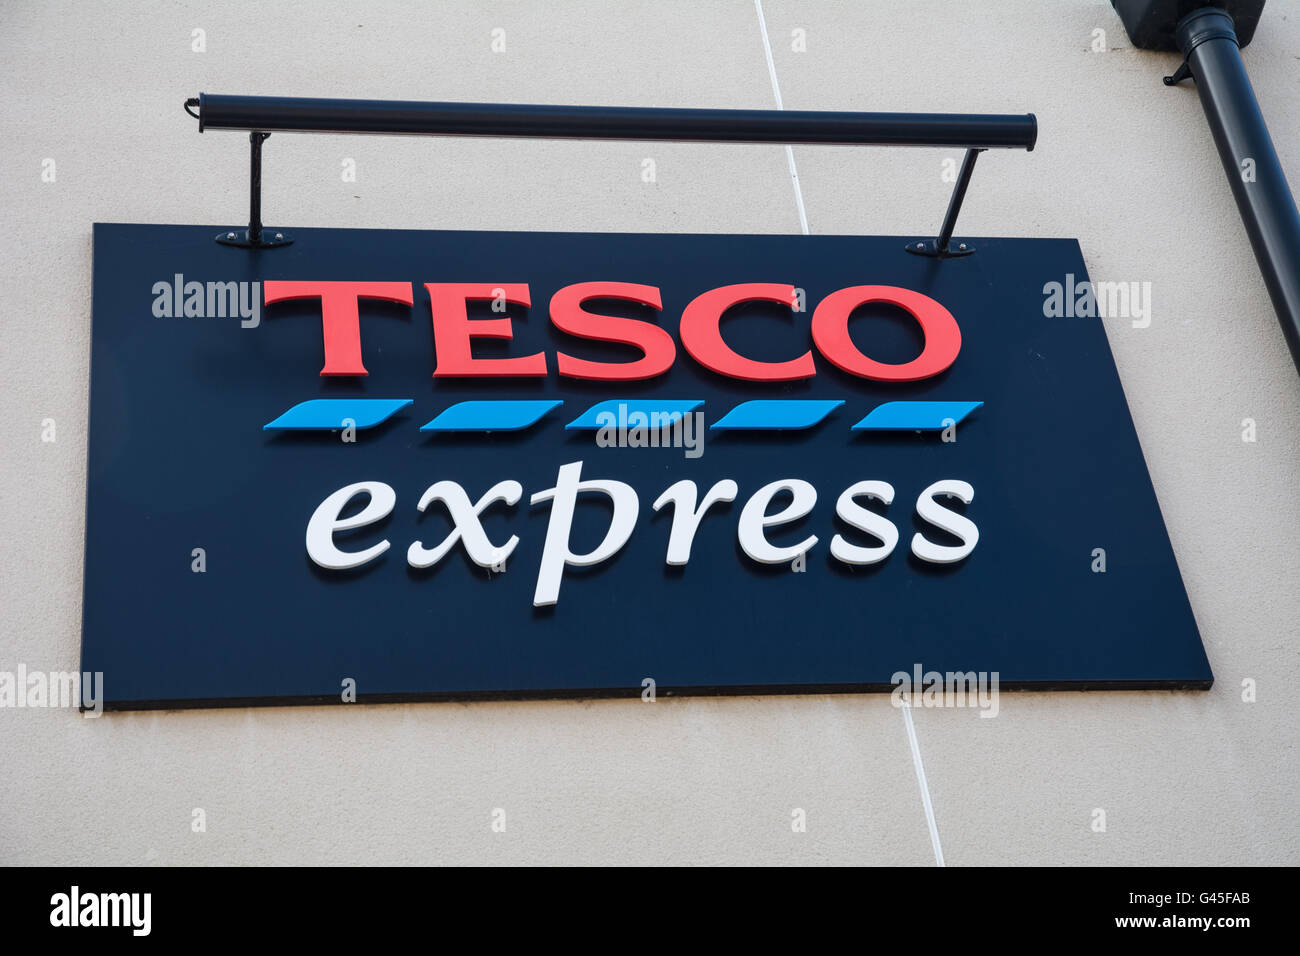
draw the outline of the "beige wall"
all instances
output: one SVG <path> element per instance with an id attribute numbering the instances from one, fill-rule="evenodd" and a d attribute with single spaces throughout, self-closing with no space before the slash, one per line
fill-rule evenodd
<path id="1" fill-rule="evenodd" d="M 914 725 L 947 863 L 1300 863 L 1296 818 L 1299 580 L 1300 388 L 1191 87 L 1162 87 L 1177 58 L 1133 51 L 1108 2 L 762 2 L 786 108 L 1037 112 L 1041 137 L 1034 153 L 988 153 L 978 169 L 959 228 L 963 235 L 1078 236 L 1094 280 L 1151 281 L 1155 308 L 1150 328 L 1108 320 L 1110 342 L 1217 681 L 1212 692 L 1007 695 L 993 721 L 966 710 L 917 710 Z M 0 863 L 460 862 L 934 863 L 935 858 L 903 715 L 882 695 L 607 702 L 445 704 L 116 714 L 89 721 L 68 710 L 0 710 Z M 245 215 L 247 146 L 242 134 L 199 134 L 180 104 L 199 92 L 769 109 L 775 102 L 754 2 L 425 3 L 197 4 L 6 4 L 0 39 L 0 301 L 2 308 L 0 470 L 0 669 L 76 670 L 79 661 L 92 221 L 232 224 Z M 789 233 L 801 229 L 783 147 L 276 136 L 266 146 L 264 213 L 272 226 Z M 909 234 L 936 227 L 951 187 L 939 175 L 947 152 L 796 147 L 799 180 L 813 233 Z M 1272 0 L 1245 59 L 1292 184 L 1300 182 L 1300 6 Z M 357 160 L 358 182 L 340 182 L 342 158 Z M 791 833 L 792 809 L 807 811 L 808 832 Z M 1257 421 L 1258 442 L 1241 441 L 1241 419 Z M 205 809 L 207 833 L 191 833 L 192 809 Z M 641 182 L 642 159 L 656 160 L 657 183 Z M 508 811 L 505 834 L 488 826 L 495 807 Z M 1244 678 L 1258 681 L 1258 702 L 1242 702 Z M 57 421 L 57 442 L 40 441 L 45 418 Z M 206 31 L 206 53 L 191 52 L 193 29 Z M 506 51 L 490 51 L 493 28 L 505 29 Z M 56 182 L 41 182 L 43 159 L 56 160 Z M 1108 52 L 1091 52 L 1094 29 L 1104 29 Z M 1093 809 L 1105 809 L 1107 832 L 1092 832 Z M 790 49 L 794 29 L 806 30 L 807 52 Z"/>

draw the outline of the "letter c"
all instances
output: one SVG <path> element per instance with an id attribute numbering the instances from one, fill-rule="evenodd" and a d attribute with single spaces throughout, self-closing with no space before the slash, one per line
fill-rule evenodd
<path id="1" fill-rule="evenodd" d="M 797 358 L 784 362 L 770 362 L 753 360 L 737 354 L 723 340 L 719 327 L 723 313 L 732 306 L 754 300 L 775 302 L 791 308 L 796 299 L 793 286 L 769 283 L 748 283 L 720 287 L 699 295 L 683 310 L 679 331 L 683 347 L 701 365 L 721 375 L 748 381 L 789 381 L 812 377 L 817 373 L 811 349 Z"/>

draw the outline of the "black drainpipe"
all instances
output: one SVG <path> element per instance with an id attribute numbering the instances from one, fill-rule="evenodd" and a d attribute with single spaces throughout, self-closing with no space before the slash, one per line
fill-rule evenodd
<path id="1" fill-rule="evenodd" d="M 1261 14 L 1265 0 L 1225 0 L 1218 7 L 1178 0 L 1111 0 L 1135 46 L 1156 49 L 1179 49 L 1185 61 L 1165 83 L 1172 86 L 1187 78 L 1193 79 L 1252 247 L 1295 364 L 1300 370 L 1300 216 L 1240 56 L 1240 48 L 1249 43 Z"/>

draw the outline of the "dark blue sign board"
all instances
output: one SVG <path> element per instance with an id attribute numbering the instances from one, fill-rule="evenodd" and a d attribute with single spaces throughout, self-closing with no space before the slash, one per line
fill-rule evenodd
<path id="1" fill-rule="evenodd" d="M 975 255 L 945 261 L 907 255 L 900 237 L 577 234 L 297 229 L 292 247 L 254 252 L 215 244 L 210 226 L 95 225 L 93 320 L 83 670 L 102 672 L 108 708 L 338 702 L 350 680 L 360 701 L 640 695 L 648 677 L 661 695 L 891 690 L 896 671 L 997 672 L 1003 689 L 1208 688 L 1212 678 L 1100 319 L 1045 315 L 1045 286 L 1087 281 L 1078 242 L 1062 239 L 979 239 Z M 961 326 L 961 353 L 945 373 L 912 383 L 870 381 L 845 372 L 814 351 L 816 376 L 783 383 L 740 381 L 703 368 L 682 346 L 678 326 L 685 305 L 708 290 L 739 283 L 785 283 L 803 291 L 803 311 L 756 301 L 729 310 L 720 328 L 729 347 L 755 361 L 780 362 L 809 351 L 814 306 L 839 288 L 879 284 L 913 290 L 942 303 Z M 637 359 L 636 349 L 567 335 L 549 321 L 548 301 L 559 288 L 599 279 L 658 287 L 663 309 L 606 301 L 596 311 L 657 323 L 678 343 L 671 371 L 648 380 L 608 384 L 557 375 L 556 352 L 609 363 Z M 635 489 L 640 504 L 629 540 L 606 561 L 564 568 L 556 603 L 535 603 L 553 501 L 529 499 L 556 486 L 561 467 L 578 461 L 582 480 L 617 480 Z M 428 283 L 527 283 L 532 306 L 471 304 L 470 320 L 510 318 L 513 340 L 474 340 L 476 359 L 546 353 L 545 377 L 438 378 Z M 261 302 L 261 283 L 321 279 L 410 283 L 413 305 L 362 299 L 358 310 L 366 377 L 324 377 L 320 301 Z M 698 457 L 682 447 L 602 447 L 591 428 L 569 427 L 596 405 L 687 402 L 705 423 Z M 360 481 L 385 482 L 396 501 L 384 519 L 333 536 L 345 552 L 391 542 L 385 553 L 351 570 L 322 568 L 304 545 L 309 521 L 329 495 Z M 416 508 L 427 488 L 442 480 L 460 484 L 472 503 L 505 479 L 522 486 L 517 503 L 485 506 L 479 520 L 492 543 L 520 540 L 501 567 L 480 568 L 460 541 L 429 568 L 407 562 L 412 541 L 433 549 L 455 526 L 444 503 Z M 808 482 L 817 498 L 806 518 L 764 529 L 774 548 L 818 537 L 801 562 L 755 562 L 737 540 L 742 509 L 758 489 L 783 478 Z M 893 502 L 862 501 L 898 528 L 891 556 L 868 566 L 835 559 L 832 538 L 867 548 L 882 543 L 837 513 L 841 492 L 864 479 L 889 483 Z M 949 548 L 962 542 L 918 513 L 918 495 L 942 479 L 969 483 L 972 500 L 933 499 L 978 526 L 978 545 L 956 563 L 923 561 L 910 549 L 914 534 Z M 852 342 L 878 362 L 906 363 L 924 346 L 916 321 L 894 306 L 869 305 L 853 314 Z M 668 487 L 687 478 L 703 491 L 728 478 L 739 490 L 700 520 L 686 565 L 665 562 L 675 509 L 651 507 Z M 382 398 L 401 402 L 383 423 L 353 430 L 263 427 L 318 398 L 361 409 Z M 908 404 L 894 428 L 854 427 L 889 402 L 972 409 L 942 430 L 909 428 Z M 604 494 L 579 496 L 568 544 L 574 555 L 598 548 L 615 510 Z M 255 316 L 212 314 L 206 283 L 229 283 L 258 298 Z M 479 427 L 527 402 L 546 412 L 527 428 Z M 713 428 L 745 401 L 780 402 L 736 415 L 754 427 Z M 464 430 L 420 430 L 446 412 Z M 794 496 L 782 493 L 765 510 L 772 515 Z M 186 310 L 190 282 L 206 292 Z"/>

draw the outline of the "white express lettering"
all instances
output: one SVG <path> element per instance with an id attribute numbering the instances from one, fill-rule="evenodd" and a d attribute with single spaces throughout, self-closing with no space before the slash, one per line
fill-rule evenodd
<path id="1" fill-rule="evenodd" d="M 386 539 L 371 547 L 357 552 L 344 552 L 333 543 L 335 531 L 352 530 L 376 522 L 391 513 L 396 501 L 396 494 L 388 484 L 376 481 L 363 481 L 346 486 L 327 497 L 316 510 L 309 522 L 306 533 L 306 547 L 309 555 L 316 564 L 330 570 L 344 570 L 359 567 L 388 550 L 390 544 Z M 349 518 L 339 518 L 340 513 L 354 497 L 362 493 L 369 494 L 370 500 L 362 510 Z"/>
<path id="2" fill-rule="evenodd" d="M 535 587 L 534 607 L 556 605 L 566 567 L 590 567 L 612 559 L 629 542 L 640 514 L 638 493 L 625 482 L 608 479 L 582 479 L 583 461 L 561 465 L 554 486 L 531 495 L 530 504 L 551 503 L 551 509 Z M 502 546 L 494 545 L 482 526 L 481 516 L 497 502 L 514 507 L 524 495 L 521 483 L 511 480 L 498 482 L 474 503 L 461 485 L 445 479 L 428 487 L 416 506 L 423 513 L 436 501 L 445 505 L 454 527 L 436 548 L 428 549 L 418 539 L 409 546 L 406 559 L 412 568 L 432 568 L 460 543 L 478 567 L 500 567 L 521 541 L 515 534 Z M 397 493 L 384 482 L 362 481 L 343 487 L 323 500 L 307 525 L 307 553 L 318 566 L 335 572 L 356 569 L 385 553 L 390 546 L 387 538 L 361 551 L 342 551 L 333 540 L 336 532 L 354 530 L 387 518 L 394 508 Z M 766 564 L 790 563 L 809 552 L 819 541 L 815 534 L 787 547 L 771 544 L 766 535 L 769 528 L 798 521 L 813 513 L 818 493 L 808 481 L 785 477 L 755 490 L 742 509 L 736 529 L 738 543 L 749 559 Z M 885 481 L 862 480 L 846 488 L 836 502 L 836 515 L 849 526 L 879 540 L 879 545 L 851 542 L 842 534 L 833 535 L 831 557 L 848 565 L 869 565 L 885 561 L 897 547 L 899 531 L 892 521 L 859 501 L 873 498 L 888 507 L 894 501 L 895 489 Z M 959 539 L 959 546 L 939 544 L 916 532 L 910 546 L 918 560 L 949 565 L 966 559 L 975 549 L 979 536 L 975 523 L 967 516 L 941 504 L 935 499 L 948 494 L 970 505 L 975 491 L 967 481 L 947 479 L 930 484 L 916 499 L 915 512 L 926 523 Z M 656 512 L 672 504 L 673 518 L 664 563 L 678 567 L 688 564 L 695 535 L 711 507 L 736 500 L 740 488 L 733 479 L 721 479 L 702 495 L 694 481 L 680 480 L 669 486 L 652 505 Z M 581 494 L 604 494 L 613 510 L 601 543 L 584 555 L 572 551 L 571 532 L 577 503 Z M 339 517 L 351 501 L 363 493 L 371 500 L 357 513 L 346 518 Z M 774 499 L 782 493 L 790 495 L 790 502 L 778 511 L 770 511 Z"/>
<path id="3" fill-rule="evenodd" d="M 621 549 L 632 533 L 639 511 L 639 501 L 635 490 L 625 483 L 612 480 L 580 481 L 582 461 L 561 466 L 555 487 L 535 494 L 529 499 L 532 504 L 553 501 L 534 597 L 534 606 L 555 605 L 558 601 L 563 569 L 566 565 L 591 566 L 607 560 Z M 614 506 L 614 513 L 605 538 L 597 548 L 584 555 L 576 555 L 570 549 L 569 537 L 577 496 L 581 492 L 602 492 L 610 498 Z"/>
<path id="4" fill-rule="evenodd" d="M 408 563 L 414 568 L 428 568 L 440 561 L 459 541 L 463 541 L 468 554 L 479 567 L 488 568 L 504 564 L 519 542 L 518 535 L 513 535 L 501 549 L 493 545 L 482 526 L 479 516 L 494 503 L 503 502 L 511 506 L 516 505 L 522 495 L 522 486 L 518 481 L 506 480 L 496 484 L 472 506 L 468 496 L 460 485 L 451 481 L 439 481 L 427 489 L 416 507 L 423 513 L 432 502 L 441 501 L 447 506 L 454 525 L 453 529 L 435 549 L 425 549 L 421 541 L 412 542 L 408 550 Z"/>
<path id="5" fill-rule="evenodd" d="M 869 565 L 879 563 L 890 556 L 898 542 L 899 534 L 894 524 L 882 516 L 857 503 L 856 499 L 860 497 L 877 499 L 887 506 L 891 504 L 895 493 L 893 487 L 885 481 L 859 481 L 845 490 L 837 501 L 836 510 L 839 517 L 853 527 L 871 534 L 883 543 L 879 547 L 867 547 L 850 544 L 842 535 L 836 534 L 831 541 L 831 554 L 843 563 L 854 565 Z"/>
<path id="6" fill-rule="evenodd" d="M 807 516 L 812 510 L 817 500 L 817 490 L 808 482 L 798 479 L 785 479 L 767 484 L 758 490 L 744 506 L 738 525 L 738 539 L 743 550 L 753 560 L 769 564 L 790 563 L 813 547 L 819 539 L 812 534 L 793 546 L 779 547 L 773 545 L 766 539 L 765 528 L 795 521 Z M 786 491 L 792 495 L 791 503 L 775 514 L 768 514 L 767 509 L 774 497 Z"/>
<path id="7" fill-rule="evenodd" d="M 700 523 L 710 507 L 717 503 L 733 501 L 738 493 L 738 485 L 733 479 L 723 479 L 712 486 L 697 509 L 697 489 L 695 483 L 689 480 L 678 481 L 662 493 L 652 506 L 656 512 L 669 503 L 675 507 L 670 535 L 666 563 L 673 566 L 682 566 L 688 564 L 692 544 Z"/>
<path id="8" fill-rule="evenodd" d="M 963 543 L 958 546 L 944 546 L 933 543 L 918 532 L 914 534 L 912 541 L 912 551 L 920 559 L 935 563 L 953 563 L 963 560 L 973 551 L 978 541 L 978 528 L 969 518 L 938 503 L 934 496 L 943 494 L 956 497 L 966 504 L 970 504 L 974 496 L 974 489 L 969 483 L 958 480 L 941 480 L 927 487 L 918 498 L 916 508 L 918 515 L 932 525 L 961 539 Z"/>

